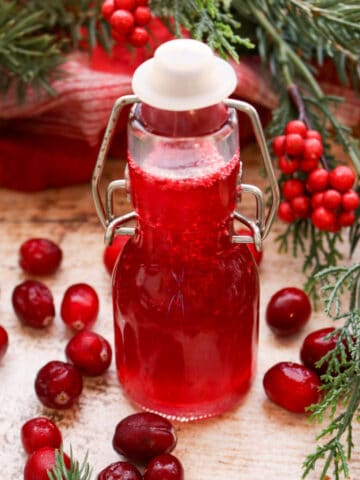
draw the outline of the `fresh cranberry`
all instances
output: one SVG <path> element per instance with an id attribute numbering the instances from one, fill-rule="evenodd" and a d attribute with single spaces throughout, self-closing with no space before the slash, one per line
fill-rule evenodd
<path id="1" fill-rule="evenodd" d="M 24 480 L 49 480 L 48 472 L 52 470 L 56 463 L 56 449 L 51 447 L 42 447 L 31 454 L 27 461 L 25 465 L 24 472 Z M 70 467 L 70 459 L 64 452 L 63 454 L 64 462 L 67 469 L 71 468 Z"/>
<path id="2" fill-rule="evenodd" d="M 284 201 L 280 203 L 278 210 L 278 217 L 283 221 L 287 223 L 291 223 L 295 221 L 295 216 L 292 210 L 290 203 Z"/>
<path id="3" fill-rule="evenodd" d="M 142 480 L 143 477 L 135 466 L 127 462 L 117 462 L 112 464 L 111 464 L 101 471 L 98 475 L 97 480 Z"/>
<path id="4" fill-rule="evenodd" d="M 147 6 L 149 2 L 149 0 L 136 0 L 136 4 L 139 6 Z"/>
<path id="5" fill-rule="evenodd" d="M 122 9 L 131 11 L 134 10 L 137 4 L 137 1 L 135 0 L 113 0 L 115 1 L 115 5 L 117 9 Z"/>
<path id="6" fill-rule="evenodd" d="M 149 35 L 147 31 L 142 27 L 135 27 L 129 35 L 128 38 L 129 43 L 133 46 L 137 48 L 141 48 L 141 47 L 145 46 L 149 39 Z"/>
<path id="7" fill-rule="evenodd" d="M 6 330 L 4 327 L 0 326 L 0 360 L 3 358 L 6 352 L 8 347 L 9 341 L 8 335 Z"/>
<path id="8" fill-rule="evenodd" d="M 302 137 L 305 137 L 307 132 L 307 128 L 304 122 L 300 120 L 293 120 L 288 122 L 285 128 L 285 133 L 286 135 L 293 134 L 298 134 Z"/>
<path id="9" fill-rule="evenodd" d="M 334 349 L 336 345 L 338 336 L 332 335 L 335 330 L 332 326 L 327 328 L 323 328 L 312 332 L 305 337 L 300 352 L 300 358 L 303 364 L 309 368 L 315 370 L 320 375 L 325 374 L 328 366 L 326 362 L 319 367 L 316 365 L 320 360 L 323 357 L 330 351 Z"/>
<path id="10" fill-rule="evenodd" d="M 312 139 L 314 138 L 318 140 L 322 143 L 322 138 L 321 133 L 316 130 L 308 130 L 306 133 L 305 138 L 308 139 Z"/>
<path id="11" fill-rule="evenodd" d="M 357 192 L 353 190 L 350 190 L 342 194 L 341 205 L 343 209 L 344 210 L 349 211 L 356 210 L 360 204 L 360 200 L 359 196 Z"/>
<path id="12" fill-rule="evenodd" d="M 329 181 L 329 174 L 327 170 L 325 169 L 320 168 L 315 170 L 310 173 L 306 184 L 308 191 L 312 193 L 315 192 L 323 191 L 328 187 Z"/>
<path id="13" fill-rule="evenodd" d="M 83 283 L 71 285 L 67 290 L 64 295 L 61 306 L 61 316 L 65 324 L 74 331 L 80 331 L 84 329 L 90 329 L 96 321 L 99 310 L 99 301 L 97 293 L 90 285 Z"/>
<path id="14" fill-rule="evenodd" d="M 320 397 L 319 388 L 321 385 L 320 379 L 316 373 L 304 366 L 293 362 L 281 362 L 276 364 L 265 373 L 263 380 L 263 385 L 266 393 L 270 400 L 282 407 L 292 412 L 299 413 L 304 413 L 309 406 L 318 402 Z"/>
<path id="15" fill-rule="evenodd" d="M 50 240 L 41 238 L 33 238 L 24 242 L 21 246 L 19 252 L 19 264 L 24 271 L 33 275 L 49 275 L 59 268 L 62 258 L 62 251 L 59 246 Z"/>
<path id="16" fill-rule="evenodd" d="M 340 227 L 349 227 L 353 225 L 356 219 L 355 213 L 352 211 L 344 211 L 339 214 L 337 220 Z"/>
<path id="17" fill-rule="evenodd" d="M 141 26 L 147 25 L 150 22 L 151 18 L 151 12 L 149 8 L 144 6 L 140 6 L 135 9 L 134 14 L 135 24 Z"/>
<path id="18" fill-rule="evenodd" d="M 318 159 L 316 158 L 312 159 L 306 158 L 302 158 L 300 162 L 299 163 L 299 170 L 303 172 L 308 173 L 313 171 L 318 168 Z"/>
<path id="19" fill-rule="evenodd" d="M 335 214 L 331 211 L 321 206 L 314 209 L 311 216 L 311 220 L 314 226 L 321 230 L 328 231 L 335 225 L 336 225 L 337 221 Z"/>
<path id="20" fill-rule="evenodd" d="M 293 156 L 301 155 L 304 149 L 304 139 L 299 134 L 295 133 L 294 134 L 290 134 L 286 135 L 285 142 L 285 150 L 288 155 Z"/>
<path id="21" fill-rule="evenodd" d="M 338 166 L 330 172 L 329 178 L 330 184 L 332 187 L 340 192 L 345 192 L 353 187 L 355 180 L 355 174 L 351 168 L 347 166 Z"/>
<path id="22" fill-rule="evenodd" d="M 112 274 L 114 267 L 119 256 L 124 246 L 130 237 L 128 236 L 117 235 L 114 239 L 112 245 L 105 247 L 103 257 L 103 261 L 106 268 L 110 275 Z"/>
<path id="23" fill-rule="evenodd" d="M 162 454 L 152 459 L 148 465 L 144 474 L 144 480 L 184 480 L 184 471 L 182 465 L 178 459 L 174 456 L 170 454 Z"/>
<path id="24" fill-rule="evenodd" d="M 115 31 L 119 33 L 124 34 L 128 33 L 132 31 L 134 26 L 134 18 L 133 14 L 129 11 L 124 9 L 120 9 L 115 11 L 111 16 L 110 21 L 111 26 Z"/>
<path id="25" fill-rule="evenodd" d="M 168 453 L 172 451 L 176 444 L 176 437 L 174 429 L 171 423 L 166 419 L 157 414 L 146 412 L 131 415 L 120 421 L 116 427 L 113 439 L 113 447 L 118 453 L 135 462 L 146 463 L 154 457 L 163 453 Z"/>
<path id="26" fill-rule="evenodd" d="M 287 175 L 290 175 L 298 170 L 299 166 L 299 162 L 298 160 L 294 158 L 290 158 L 285 155 L 281 155 L 283 156 L 280 156 L 278 164 L 281 171 L 283 173 Z"/>
<path id="27" fill-rule="evenodd" d="M 274 154 L 278 157 L 280 157 L 285 154 L 285 135 L 280 135 L 282 136 L 276 136 L 273 141 L 272 146 Z"/>
<path id="28" fill-rule="evenodd" d="M 12 302 L 15 313 L 21 322 L 25 325 L 37 328 L 43 328 L 49 325 L 53 321 L 55 314 L 55 310 L 53 297 L 48 287 L 39 281 L 31 280 L 27 280 L 15 287 L 12 296 Z"/>
<path id="29" fill-rule="evenodd" d="M 322 192 L 315 192 L 311 197 L 311 205 L 313 209 L 316 209 L 318 207 L 323 206 L 323 201 L 324 193 Z"/>
<path id="30" fill-rule="evenodd" d="M 323 199 L 323 206 L 328 209 L 331 210 L 336 210 L 341 204 L 342 197 L 340 193 L 337 190 L 333 189 L 329 189 L 324 192 Z"/>
<path id="31" fill-rule="evenodd" d="M 304 190 L 304 185 L 302 181 L 295 179 L 289 179 L 284 182 L 282 186 L 282 192 L 286 200 L 291 200 L 291 199 L 303 194 Z"/>
<path id="32" fill-rule="evenodd" d="M 110 19 L 115 10 L 116 7 L 115 6 L 114 0 L 105 0 L 101 7 L 101 12 L 103 16 L 106 20 L 110 21 Z"/>
<path id="33" fill-rule="evenodd" d="M 45 417 L 37 417 L 27 421 L 21 428 L 21 440 L 25 451 L 29 454 L 42 447 L 51 447 L 59 449 L 62 443 L 62 438 L 61 433 L 57 426 L 49 419 Z"/>
<path id="34" fill-rule="evenodd" d="M 305 195 L 301 195 L 291 199 L 290 205 L 291 203 L 291 206 L 292 210 L 296 217 L 301 218 L 307 218 L 310 214 L 310 198 Z"/>
<path id="35" fill-rule="evenodd" d="M 39 370 L 35 380 L 35 390 L 38 397 L 43 404 L 50 408 L 64 409 L 72 406 L 82 392 L 83 384 L 82 378 L 76 367 L 70 364 L 59 361 L 51 361 Z"/>
<path id="36" fill-rule="evenodd" d="M 260 251 L 260 252 L 256 250 L 254 243 L 249 243 L 245 244 L 247 245 L 257 265 L 260 265 L 263 255 L 263 251 Z M 241 229 L 235 233 L 238 235 L 247 235 L 252 236 L 253 234 L 249 230 L 243 229 Z"/>
<path id="37" fill-rule="evenodd" d="M 75 365 L 82 374 L 90 376 L 95 376 L 103 374 L 107 370 L 111 363 L 112 353 L 109 342 L 102 336 L 94 332 L 83 330 L 85 331 L 78 332 L 68 343 L 65 350 L 66 356 L 68 360 Z"/>
<path id="38" fill-rule="evenodd" d="M 305 140 L 304 145 L 303 155 L 305 159 L 312 160 L 317 160 L 322 156 L 323 152 L 323 148 L 322 144 L 318 139 L 314 138 L 309 138 Z"/>
<path id="39" fill-rule="evenodd" d="M 311 305 L 308 296 L 301 290 L 295 287 L 287 287 L 276 292 L 271 298 L 266 309 L 266 321 L 269 326 L 276 334 L 283 335 L 287 335 L 295 333 L 307 323 L 311 314 Z"/>

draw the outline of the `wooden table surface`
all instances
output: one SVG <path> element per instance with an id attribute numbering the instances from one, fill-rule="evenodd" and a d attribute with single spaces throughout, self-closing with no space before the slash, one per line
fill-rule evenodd
<path id="1" fill-rule="evenodd" d="M 8 330 L 10 341 L 8 352 L 0 364 L 0 466 L 2 480 L 21 480 L 25 458 L 19 438 L 20 426 L 31 417 L 46 414 L 57 422 L 63 434 L 65 451 L 69 450 L 70 443 L 77 458 L 82 459 L 88 448 L 90 461 L 96 474 L 109 463 L 119 460 L 111 445 L 115 425 L 125 416 L 136 411 L 123 395 L 117 380 L 113 361 L 107 375 L 87 380 L 79 404 L 67 411 L 55 411 L 43 408 L 34 392 L 34 381 L 37 371 L 50 360 L 65 360 L 64 347 L 70 337 L 59 316 L 60 303 L 65 289 L 73 283 L 87 282 L 93 285 L 99 293 L 101 304 L 99 319 L 94 329 L 112 341 L 111 279 L 102 265 L 103 232 L 95 212 L 89 184 L 31 194 L 26 194 L 4 190 L 0 192 L 0 323 Z M 260 338 L 257 376 L 251 389 L 238 408 L 217 418 L 190 424 L 176 424 L 178 444 L 174 453 L 180 458 L 184 466 L 187 480 L 300 480 L 301 466 L 306 455 L 315 449 L 315 435 L 320 427 L 310 424 L 307 415 L 289 413 L 273 404 L 266 398 L 262 385 L 262 378 L 265 371 L 278 361 L 299 361 L 299 349 L 303 338 L 311 331 L 330 324 L 322 313 L 314 313 L 305 329 L 295 337 L 279 339 L 272 334 L 265 324 L 264 313 L 269 297 L 279 289 L 286 286 L 302 287 L 304 279 L 301 273 L 302 260 L 278 254 L 274 239 L 284 227 L 276 222 L 265 243 L 264 256 L 260 269 L 261 289 Z M 31 237 L 48 237 L 60 244 L 64 254 L 63 264 L 55 275 L 42 279 L 54 293 L 57 312 L 54 324 L 46 331 L 36 331 L 21 325 L 14 315 L 11 304 L 11 295 L 14 287 L 27 278 L 18 266 L 18 250 L 20 243 Z M 264 180 L 258 175 L 258 165 L 252 160 L 257 154 L 252 146 L 244 151 L 243 157 L 245 174 L 244 181 L 264 185 Z M 351 468 L 351 480 L 360 480 L 360 460 L 358 454 L 360 443 L 360 429 L 357 424 L 354 431 L 354 441 L 357 446 Z M 107 177 L 121 178 L 123 165 L 113 162 L 108 165 Z M 124 197 L 118 210 L 123 212 L 131 210 Z M 250 211 L 249 199 L 244 198 L 242 211 Z M 316 472 L 311 478 L 318 479 Z"/>

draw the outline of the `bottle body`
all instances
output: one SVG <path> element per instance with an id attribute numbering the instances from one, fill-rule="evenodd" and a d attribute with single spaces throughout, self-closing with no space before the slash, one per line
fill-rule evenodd
<path id="1" fill-rule="evenodd" d="M 125 246 L 113 274 L 113 296 L 115 328 L 116 365 L 120 382 L 130 399 L 142 407 L 181 420 L 197 419 L 219 414 L 235 406 L 249 387 L 255 370 L 258 329 L 258 312 L 259 290 L 257 269 L 249 250 L 245 244 L 232 245 L 232 213 L 235 207 L 237 178 L 240 166 L 237 142 L 236 121 L 233 115 L 219 130 L 219 135 L 173 139 L 149 135 L 149 145 L 144 145 L 144 130 L 135 117 L 130 123 L 129 146 L 129 173 L 132 202 L 140 217 L 136 234 Z"/>

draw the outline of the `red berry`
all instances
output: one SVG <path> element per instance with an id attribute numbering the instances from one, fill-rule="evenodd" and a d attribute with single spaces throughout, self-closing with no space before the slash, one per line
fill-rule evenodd
<path id="1" fill-rule="evenodd" d="M 330 210 L 334 210 L 338 208 L 341 204 L 341 200 L 342 198 L 340 193 L 336 190 L 332 189 L 329 189 L 324 192 L 323 199 L 323 203 L 324 207 Z"/>
<path id="2" fill-rule="evenodd" d="M 284 201 L 280 203 L 278 211 L 278 215 L 279 219 L 287 223 L 291 223 L 295 221 L 295 216 L 292 210 L 290 203 Z"/>
<path id="3" fill-rule="evenodd" d="M 53 321 L 55 314 L 55 310 L 53 297 L 48 287 L 39 281 L 31 280 L 27 280 L 17 286 L 14 290 L 12 296 L 12 303 L 16 314 L 20 321 L 25 325 L 37 328 L 43 328 L 49 325 Z"/>
<path id="4" fill-rule="evenodd" d="M 350 191 L 343 193 L 341 201 L 341 205 L 344 210 L 349 211 L 356 210 L 360 204 L 360 200 L 359 196 L 357 192 L 353 190 L 348 190 Z"/>
<path id="5" fill-rule="evenodd" d="M 135 0 L 114 0 L 116 8 L 119 9 L 130 10 L 128 11 L 134 10 L 137 4 L 137 1 Z"/>
<path id="6" fill-rule="evenodd" d="M 21 245 L 19 253 L 19 263 L 22 269 L 26 272 L 35 275 L 47 275 L 53 273 L 60 265 L 62 258 L 62 251 L 59 246 L 50 240 L 39 238 L 33 238 L 26 241 Z"/>
<path id="7" fill-rule="evenodd" d="M 21 440 L 26 453 L 30 454 L 41 447 L 51 447 L 59 449 L 62 443 L 62 438 L 61 433 L 57 426 L 49 419 L 45 417 L 38 417 L 29 420 L 21 427 Z"/>
<path id="8" fill-rule="evenodd" d="M 287 335 L 295 333 L 303 327 L 309 320 L 311 313 L 311 305 L 308 296 L 300 289 L 293 287 L 288 287 L 280 290 L 271 297 L 266 309 L 266 322 L 273 332 L 279 335 Z"/>
<path id="9" fill-rule="evenodd" d="M 311 198 L 311 206 L 314 210 L 315 209 L 320 206 L 323 206 L 323 201 L 324 193 L 322 192 L 317 192 L 313 194 Z"/>
<path id="10" fill-rule="evenodd" d="M 310 214 L 310 198 L 304 195 L 300 195 L 300 196 L 293 198 L 290 203 L 291 205 L 292 210 L 296 217 L 301 218 L 307 218 Z"/>
<path id="11" fill-rule="evenodd" d="M 110 19 L 110 23 L 113 29 L 117 32 L 121 34 L 125 34 L 131 32 L 134 26 L 134 17 L 130 11 L 121 9 L 122 10 L 116 10 L 112 15 Z"/>
<path id="12" fill-rule="evenodd" d="M 68 360 L 75 365 L 82 374 L 90 376 L 95 376 L 103 374 L 107 370 L 111 363 L 112 353 L 109 342 L 102 336 L 94 332 L 83 330 L 85 331 L 78 332 L 68 343 L 65 350 L 66 356 Z"/>
<path id="13" fill-rule="evenodd" d="M 51 471 L 55 465 L 56 461 L 55 452 L 56 454 L 56 449 L 51 447 L 42 447 L 31 454 L 27 461 L 25 465 L 24 472 L 24 480 L 49 480 L 48 471 Z M 70 460 L 68 456 L 64 453 L 63 454 L 64 462 L 66 467 L 69 469 L 70 467 Z"/>
<path id="14" fill-rule="evenodd" d="M 162 454 L 152 459 L 146 468 L 144 475 L 144 480 L 184 480 L 184 471 L 182 465 L 178 459 L 174 456 L 170 454 Z"/>
<path id="15" fill-rule="evenodd" d="M 300 120 L 293 120 L 288 122 L 285 128 L 285 133 L 286 135 L 293 134 L 298 134 L 302 137 L 304 138 L 307 132 L 307 128 L 304 122 Z"/>
<path id="16" fill-rule="evenodd" d="M 308 139 L 316 139 L 320 141 L 322 144 L 322 138 L 321 133 L 316 130 L 308 130 L 306 133 L 305 138 Z"/>
<path id="17" fill-rule="evenodd" d="M 286 200 L 291 200 L 291 199 L 303 194 L 304 190 L 304 185 L 302 181 L 295 179 L 289 179 L 284 182 L 282 186 L 282 191 L 283 195 Z"/>
<path id="18" fill-rule="evenodd" d="M 114 239 L 113 243 L 109 246 L 104 249 L 103 260 L 105 266 L 110 275 L 112 274 L 116 261 L 122 250 L 124 246 L 130 237 L 128 236 L 117 235 Z"/>
<path id="19" fill-rule="evenodd" d="M 324 328 L 314 331 L 306 336 L 303 342 L 300 352 L 300 357 L 305 366 L 316 371 L 320 375 L 326 373 L 327 367 L 327 362 L 323 363 L 321 367 L 317 367 L 316 365 L 323 356 L 335 348 L 338 336 L 334 335 L 330 336 L 331 333 L 335 331 L 336 328 L 330 327 L 328 328 Z"/>
<path id="20" fill-rule="evenodd" d="M 283 155 L 279 158 L 279 167 L 282 172 L 283 173 L 289 175 L 297 171 L 299 167 L 299 161 L 293 158 L 288 158 L 287 156 Z"/>
<path id="21" fill-rule="evenodd" d="M 82 392 L 83 384 L 82 378 L 76 367 L 70 364 L 59 361 L 51 361 L 39 370 L 35 380 L 35 390 L 38 397 L 45 406 L 52 408 L 64 409 L 72 406 Z"/>
<path id="22" fill-rule="evenodd" d="M 295 133 L 287 135 L 286 134 L 285 143 L 285 150 L 288 155 L 292 156 L 296 156 L 302 154 L 304 147 L 304 139 L 299 134 Z"/>
<path id="23" fill-rule="evenodd" d="M 344 211 L 339 214 L 337 219 L 339 227 L 349 227 L 353 225 L 356 219 L 355 214 L 353 211 Z"/>
<path id="24" fill-rule="evenodd" d="M 284 155 L 285 151 L 285 135 L 280 135 L 282 136 L 276 136 L 273 141 L 272 146 L 274 154 L 278 157 Z"/>
<path id="25" fill-rule="evenodd" d="M 146 412 L 131 415 L 120 421 L 116 427 L 113 439 L 113 448 L 120 454 L 135 462 L 146 463 L 154 457 L 163 453 L 168 453 L 172 451 L 176 444 L 176 437 L 174 429 L 171 423 L 166 419 L 157 414 Z"/>
<path id="26" fill-rule="evenodd" d="M 125 34 L 121 34 L 112 29 L 111 31 L 111 35 L 115 41 L 119 44 L 122 44 L 126 42 L 126 36 Z"/>
<path id="27" fill-rule="evenodd" d="M 314 209 L 311 216 L 311 220 L 314 226 L 320 230 L 329 231 L 336 225 L 336 217 L 334 213 L 321 206 Z"/>
<path id="28" fill-rule="evenodd" d="M 151 18 L 151 12 L 149 8 L 144 6 L 140 6 L 135 9 L 134 14 L 135 24 L 141 26 L 147 25 L 150 22 Z"/>
<path id="29" fill-rule="evenodd" d="M 347 166 L 339 166 L 330 172 L 329 178 L 330 184 L 333 188 L 341 192 L 345 192 L 353 187 L 355 180 L 355 174 L 351 168 Z"/>
<path id="30" fill-rule="evenodd" d="M 3 358 L 7 350 L 9 342 L 8 336 L 7 332 L 4 327 L 0 326 L 0 360 Z"/>
<path id="31" fill-rule="evenodd" d="M 281 362 L 276 364 L 265 373 L 263 380 L 263 385 L 266 393 L 270 400 L 282 407 L 292 412 L 298 413 L 302 413 L 306 412 L 306 408 L 313 404 L 318 402 L 320 397 L 319 388 L 321 384 L 320 380 L 317 374 L 303 365 L 291 362 Z"/>
<path id="32" fill-rule="evenodd" d="M 115 6 L 114 0 L 105 0 L 103 4 L 102 3 L 101 11 L 104 18 L 109 21 L 110 19 L 110 18 L 114 12 L 116 7 Z"/>
<path id="33" fill-rule="evenodd" d="M 147 6 L 149 2 L 149 0 L 136 0 L 136 4 L 139 6 Z"/>
<path id="34" fill-rule="evenodd" d="M 149 39 L 149 35 L 147 31 L 144 28 L 140 27 L 135 27 L 128 37 L 128 40 L 131 45 L 137 48 L 141 48 L 142 47 L 147 43 Z"/>
<path id="35" fill-rule="evenodd" d="M 318 139 L 315 138 L 305 139 L 303 153 L 304 159 L 311 160 L 319 160 L 323 153 L 323 149 L 322 144 Z"/>
<path id="36" fill-rule="evenodd" d="M 90 329 L 96 321 L 99 310 L 99 301 L 97 293 L 90 285 L 83 283 L 71 285 L 67 290 L 64 295 L 61 306 L 61 316 L 65 324 L 74 331 L 80 331 L 84 329 Z"/>
<path id="37" fill-rule="evenodd" d="M 299 170 L 306 173 L 310 172 L 314 170 L 318 167 L 318 163 L 319 163 L 317 158 L 313 159 L 310 159 L 302 158 L 299 163 Z"/>
<path id="38" fill-rule="evenodd" d="M 254 259 L 256 264 L 258 265 L 262 262 L 263 251 L 257 251 L 255 247 L 254 243 L 246 243 L 246 244 L 250 251 Z M 249 230 L 245 229 L 241 229 L 235 233 L 237 234 L 235 235 L 247 235 L 251 236 L 254 234 Z"/>
<path id="39" fill-rule="evenodd" d="M 97 480 L 142 480 L 143 477 L 135 466 L 127 462 L 117 462 L 112 464 L 111 464 L 101 471 L 98 475 Z"/>
<path id="40" fill-rule="evenodd" d="M 308 191 L 312 193 L 315 192 L 323 191 L 328 187 L 329 181 L 329 174 L 327 170 L 322 168 L 320 168 L 315 170 L 310 173 L 306 184 Z"/>

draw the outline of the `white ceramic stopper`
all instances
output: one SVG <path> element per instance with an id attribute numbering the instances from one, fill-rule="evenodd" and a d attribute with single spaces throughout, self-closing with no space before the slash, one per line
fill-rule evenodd
<path id="1" fill-rule="evenodd" d="M 162 44 L 155 52 L 154 57 L 141 64 L 134 73 L 132 81 L 132 87 L 135 94 L 145 103 L 160 109 L 175 111 L 183 111 L 202 108 L 217 104 L 225 99 L 234 91 L 237 81 L 235 72 L 231 65 L 224 60 L 214 55 L 211 49 L 203 43 L 192 39 L 177 39 Z"/>

